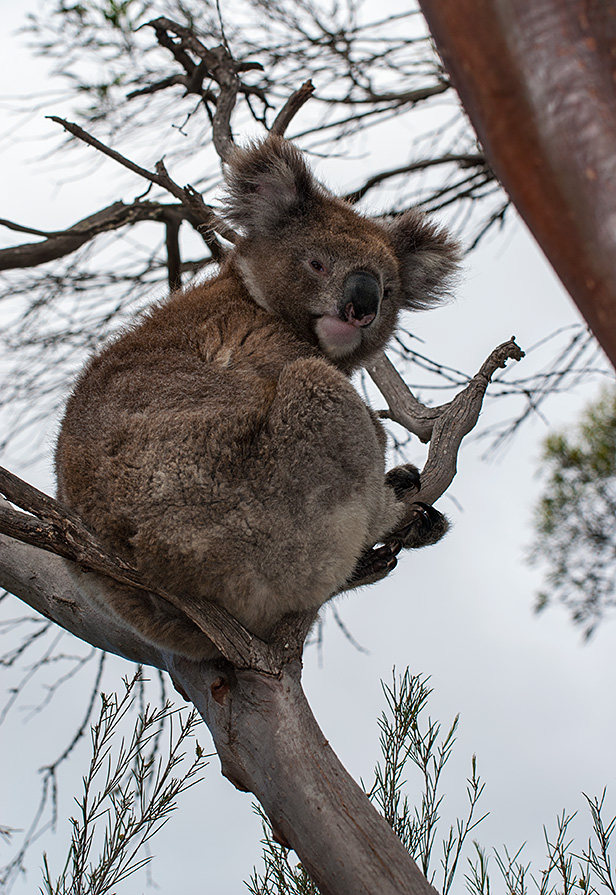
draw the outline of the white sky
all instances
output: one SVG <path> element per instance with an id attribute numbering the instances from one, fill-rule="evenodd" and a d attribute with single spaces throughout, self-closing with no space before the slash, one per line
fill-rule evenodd
<path id="1" fill-rule="evenodd" d="M 486 787 L 482 809 L 492 812 L 475 834 L 485 847 L 507 845 L 512 852 L 526 841 L 525 859 L 542 859 L 544 823 L 554 831 L 556 815 L 565 809 L 583 814 L 581 849 L 589 830 L 581 793 L 598 794 L 608 786 L 608 807 L 616 814 L 613 745 L 616 740 L 614 622 L 606 623 L 587 646 L 561 610 L 534 617 L 532 607 L 541 579 L 522 559 L 530 539 L 530 513 L 537 494 L 536 462 L 546 427 L 536 420 L 519 434 L 512 449 L 496 463 L 482 461 L 474 444 L 463 448 L 452 493 L 461 510 L 446 498 L 439 504 L 454 520 L 453 531 L 436 547 L 405 557 L 390 580 L 337 602 L 345 623 L 370 655 L 357 652 L 331 623 L 327 625 L 320 663 L 315 649 L 306 655 L 304 682 L 308 697 L 325 734 L 351 773 L 368 781 L 378 754 L 377 716 L 383 707 L 379 680 L 390 681 L 392 665 L 431 675 L 434 691 L 430 711 L 446 725 L 460 712 L 460 732 L 445 787 L 444 817 L 451 822 L 465 810 L 465 784 L 473 752 Z M 514 333 L 523 348 L 577 317 L 576 311 L 524 229 L 517 221 L 471 256 L 457 303 L 417 319 L 417 330 L 427 342 L 427 353 L 468 370 L 476 370 L 491 349 Z M 237 894 L 259 856 L 259 825 L 251 811 L 251 797 L 237 792 L 220 775 L 215 758 L 203 783 L 182 799 L 181 808 L 153 844 L 158 857 L 151 870 L 162 892 Z M 53 714 L 26 724 L 15 714 L 0 730 L 0 823 L 18 828 L 28 824 L 38 793 L 37 767 L 52 756 L 54 742 L 63 743 L 67 728 L 63 723 L 86 680 L 79 680 L 58 698 Z M 26 162 L 37 153 L 21 144 L 4 153 L 0 216 L 39 226 L 59 227 L 58 216 L 77 219 L 97 208 L 105 184 L 87 182 L 58 190 L 49 166 L 38 171 Z M 0 0 L 2 15 L 0 94 L 36 90 L 44 81 L 44 65 L 32 61 L 10 34 L 26 7 Z M 69 839 L 68 813 L 88 756 L 83 748 L 64 786 L 59 833 L 40 842 L 58 866 Z M 575 416 L 583 396 L 556 398 L 549 407 L 550 423 L 564 425 Z M 19 895 L 39 890 L 36 847 L 30 874 L 12 890 Z M 40 487 L 53 488 L 48 468 L 32 473 Z M 144 891 L 141 882 L 130 882 L 118 892 Z M 116 661 L 117 676 L 132 673 L 129 664 Z M 34 129 L 46 133 L 56 125 L 41 120 Z M 5 137 L 14 124 L 1 110 Z M 499 410 L 490 406 L 483 416 L 489 421 Z M 0 840 L 0 865 L 7 850 Z"/>

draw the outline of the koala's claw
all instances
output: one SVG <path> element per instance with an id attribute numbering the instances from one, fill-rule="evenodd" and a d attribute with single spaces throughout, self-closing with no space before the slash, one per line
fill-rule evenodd
<path id="1" fill-rule="evenodd" d="M 400 501 L 412 491 L 417 492 L 420 490 L 420 474 L 418 469 L 412 464 L 406 464 L 393 468 L 387 472 L 385 478 L 386 485 L 393 488 L 396 498 Z"/>
<path id="2" fill-rule="evenodd" d="M 352 575 L 346 584 L 345 589 L 357 587 L 377 582 L 387 576 L 397 565 L 397 555 L 403 547 L 402 540 L 391 540 L 387 544 L 367 550 L 360 558 Z"/>
<path id="3" fill-rule="evenodd" d="M 417 548 L 433 544 L 442 538 L 450 526 L 446 517 L 433 507 L 420 501 L 413 504 L 414 516 L 403 528 L 392 533 L 391 539 L 402 543 L 405 548 Z"/>

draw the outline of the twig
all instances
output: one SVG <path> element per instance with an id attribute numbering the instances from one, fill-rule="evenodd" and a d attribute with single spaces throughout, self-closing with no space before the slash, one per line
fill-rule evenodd
<path id="1" fill-rule="evenodd" d="M 271 134 L 283 136 L 292 119 L 314 93 L 314 86 L 311 80 L 308 80 L 297 90 L 289 97 L 275 119 L 270 130 Z"/>
<path id="2" fill-rule="evenodd" d="M 388 179 L 417 171 L 421 171 L 436 166 L 446 164 L 456 164 L 461 168 L 477 167 L 482 170 L 487 166 L 485 156 L 480 153 L 470 153 L 456 154 L 448 153 L 439 157 L 422 159 L 397 168 L 380 172 L 367 179 L 360 187 L 344 196 L 347 201 L 354 203 L 360 200 L 370 189 Z"/>

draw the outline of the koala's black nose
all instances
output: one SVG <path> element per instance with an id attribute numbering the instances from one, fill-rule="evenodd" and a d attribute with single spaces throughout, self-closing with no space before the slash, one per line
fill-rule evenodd
<path id="1" fill-rule="evenodd" d="M 378 313 L 381 294 L 380 283 L 374 275 L 365 271 L 356 271 L 346 278 L 343 289 L 343 300 L 344 314 L 347 320 L 359 326 L 367 326 L 372 322 Z"/>

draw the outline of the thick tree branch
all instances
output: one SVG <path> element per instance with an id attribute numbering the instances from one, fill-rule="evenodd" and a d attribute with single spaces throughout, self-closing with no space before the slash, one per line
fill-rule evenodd
<path id="1" fill-rule="evenodd" d="M 224 774 L 239 788 L 253 792 L 266 811 L 278 840 L 293 847 L 323 895 L 437 895 L 388 825 L 341 764 L 315 720 L 301 685 L 301 667 L 298 661 L 285 666 L 278 678 L 247 671 L 221 673 L 204 664 L 199 666 L 174 658 L 168 667 L 173 680 L 192 701 L 212 731 Z"/>
<path id="2" fill-rule="evenodd" d="M 616 45 L 616 19 L 612 3 L 581 0 L 536 0 L 532 4 L 513 0 L 421 0 L 420 4 L 446 66 L 494 170 L 614 365 L 616 361 L 616 228 L 613 223 L 616 204 L 616 92 L 614 88 L 614 49 Z"/>
<path id="3" fill-rule="evenodd" d="M 181 255 L 179 241 L 179 233 L 181 222 L 181 216 L 175 219 L 167 221 L 165 239 L 167 255 L 168 284 L 170 293 L 180 289 L 182 285 L 182 268 Z"/>
<path id="4" fill-rule="evenodd" d="M 212 663 L 193 663 L 165 653 L 125 629 L 92 604 L 85 604 L 60 558 L 0 534 L 0 583 L 41 613 L 93 645 L 141 663 L 168 670 L 179 692 L 195 704 L 212 732 L 224 774 L 236 787 L 253 792 L 263 805 L 280 839 L 292 846 L 325 895 L 435 895 L 435 891 L 424 878 L 400 842 L 335 756 L 314 718 L 301 688 L 299 660 L 292 661 L 276 675 L 216 666 Z"/>

